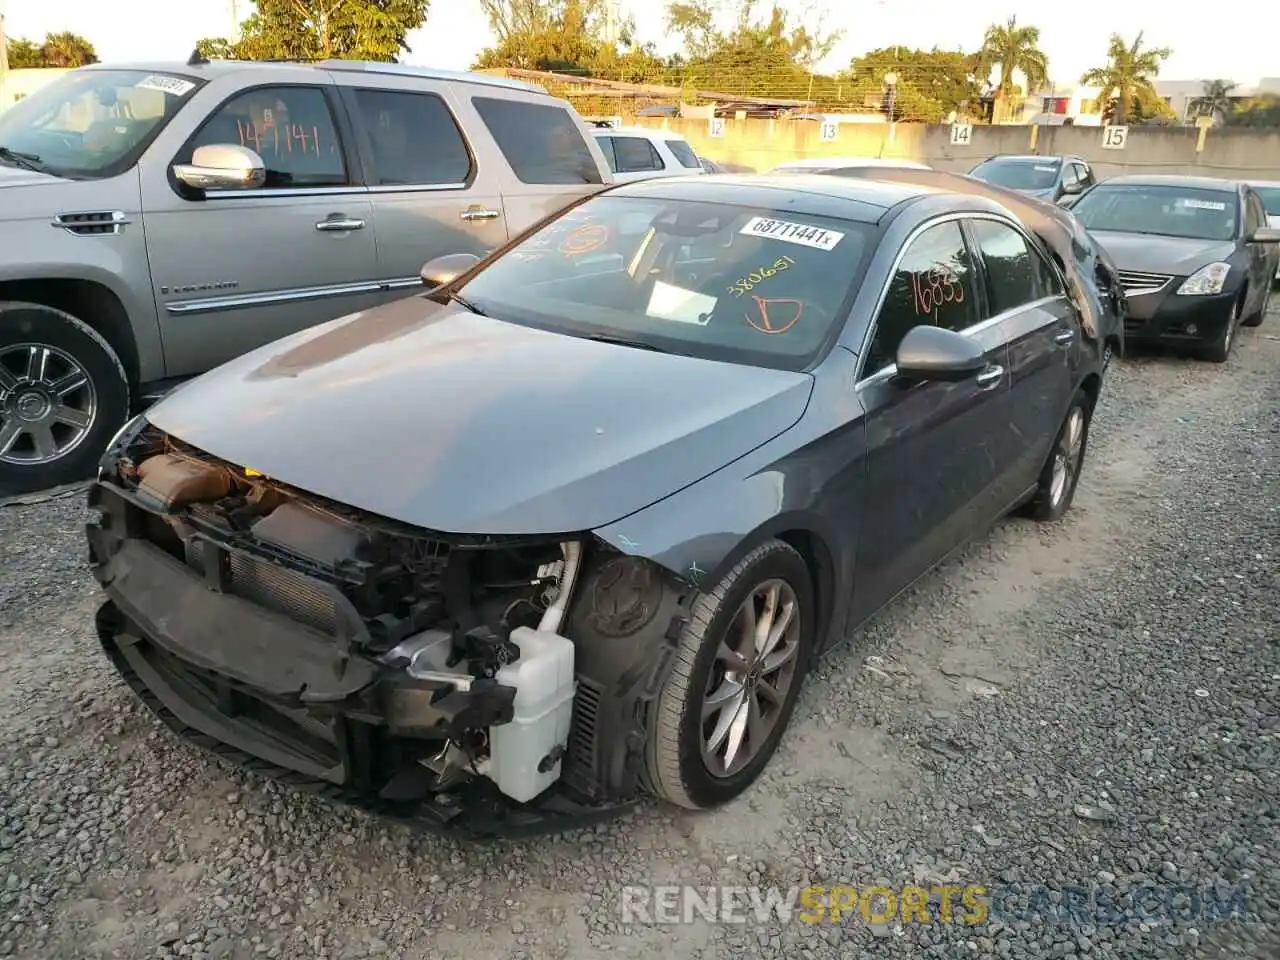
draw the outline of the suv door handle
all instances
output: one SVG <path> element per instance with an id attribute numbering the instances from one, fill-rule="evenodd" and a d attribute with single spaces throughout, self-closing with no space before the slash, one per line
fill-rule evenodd
<path id="1" fill-rule="evenodd" d="M 465 221 L 479 221 L 496 219 L 501 215 L 500 211 L 484 209 L 479 207 L 472 207 L 465 210 L 460 213 L 460 218 Z"/>
<path id="2" fill-rule="evenodd" d="M 358 230 L 365 226 L 365 220 L 349 218 L 339 214 L 332 214 L 325 219 L 315 224 L 315 230 L 323 232 L 338 232 Z"/>
<path id="3" fill-rule="evenodd" d="M 1056 343 L 1064 345 L 1070 343 L 1074 338 L 1075 334 L 1073 330 L 1065 330 L 1055 335 L 1054 339 Z"/>
<path id="4" fill-rule="evenodd" d="M 1003 375 L 1004 371 L 1003 366 L 992 365 L 977 374 L 976 379 L 977 384 L 981 387 L 986 388 L 993 386 L 999 382 Z"/>

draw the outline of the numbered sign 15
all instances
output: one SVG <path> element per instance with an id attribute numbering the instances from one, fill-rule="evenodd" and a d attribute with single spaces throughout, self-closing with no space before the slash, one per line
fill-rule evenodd
<path id="1" fill-rule="evenodd" d="M 972 124 L 951 124 L 950 131 L 950 143 L 953 145 L 961 145 L 966 146 L 971 144 L 972 140 Z"/>
<path id="2" fill-rule="evenodd" d="M 838 136 L 838 123 L 830 121 L 825 121 L 821 124 L 820 131 L 820 139 L 825 142 L 835 141 Z"/>
<path id="3" fill-rule="evenodd" d="M 1108 149 L 1122 149 L 1126 146 L 1128 131 L 1128 126 L 1106 126 L 1104 130 L 1102 146 Z"/>
<path id="4" fill-rule="evenodd" d="M 725 122 L 724 118 L 718 118 L 712 117 L 709 122 L 708 135 L 711 137 L 719 138 L 724 136 Z"/>

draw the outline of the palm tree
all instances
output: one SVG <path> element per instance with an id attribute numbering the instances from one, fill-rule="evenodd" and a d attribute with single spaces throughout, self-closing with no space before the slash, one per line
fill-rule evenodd
<path id="1" fill-rule="evenodd" d="M 1135 101 L 1150 103 L 1160 99 L 1153 84 L 1163 62 L 1172 52 L 1168 47 L 1142 49 L 1143 34 L 1141 30 L 1132 43 L 1128 45 L 1120 34 L 1111 34 L 1108 49 L 1108 64 L 1104 67 L 1096 67 L 1086 72 L 1081 78 L 1082 85 L 1100 88 L 1099 101 L 1104 103 L 1114 98 L 1116 102 L 1112 122 L 1117 125 L 1123 125 Z"/>
<path id="2" fill-rule="evenodd" d="M 1224 122 L 1233 110 L 1234 105 L 1231 95 L 1236 85 L 1226 80 L 1218 79 L 1204 82 L 1202 96 L 1194 100 L 1192 105 L 1199 116 L 1208 116 Z"/>
<path id="3" fill-rule="evenodd" d="M 1011 16 L 1004 25 L 994 24 L 988 27 L 977 57 L 979 75 L 988 74 L 993 67 L 999 67 L 999 81 L 994 90 L 996 102 L 1008 100 L 1019 90 L 1013 80 L 1015 70 L 1023 73 L 1027 86 L 1027 92 L 1043 88 L 1048 82 L 1048 59 L 1038 47 L 1040 32 L 1035 26 L 1018 26 L 1016 16 Z"/>

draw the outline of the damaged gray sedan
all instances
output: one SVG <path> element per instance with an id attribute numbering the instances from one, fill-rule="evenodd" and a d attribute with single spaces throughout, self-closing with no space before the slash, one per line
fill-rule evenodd
<path id="1" fill-rule="evenodd" d="M 125 428 L 109 448 L 91 495 L 90 558 L 107 595 L 97 625 L 107 655 L 139 696 L 173 729 L 243 766 L 420 824 L 477 836 L 563 828 L 614 812 L 648 793 L 689 808 L 713 808 L 746 790 L 774 754 L 814 660 L 951 552 L 1015 508 L 1051 522 L 1070 508 L 1103 375 L 1102 347 L 1080 320 L 1100 305 L 1083 303 L 1038 239 L 998 202 L 925 185 L 839 178 L 706 176 L 642 182 L 608 189 L 538 225 L 483 262 L 449 256 L 424 266 L 425 294 L 318 326 L 242 357 L 182 387 Z"/>

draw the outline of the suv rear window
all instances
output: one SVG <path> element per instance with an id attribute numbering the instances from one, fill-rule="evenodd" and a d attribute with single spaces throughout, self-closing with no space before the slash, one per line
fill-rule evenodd
<path id="1" fill-rule="evenodd" d="M 520 181 L 527 184 L 563 184 L 602 183 L 603 177 L 587 145 L 580 126 L 563 107 L 537 104 L 521 101 L 481 97 L 474 97 L 472 101 L 482 120 Z"/>
<path id="2" fill-rule="evenodd" d="M 665 144 L 680 164 L 685 167 L 695 169 L 701 169 L 700 162 L 687 142 L 680 140 L 666 140 Z"/>

